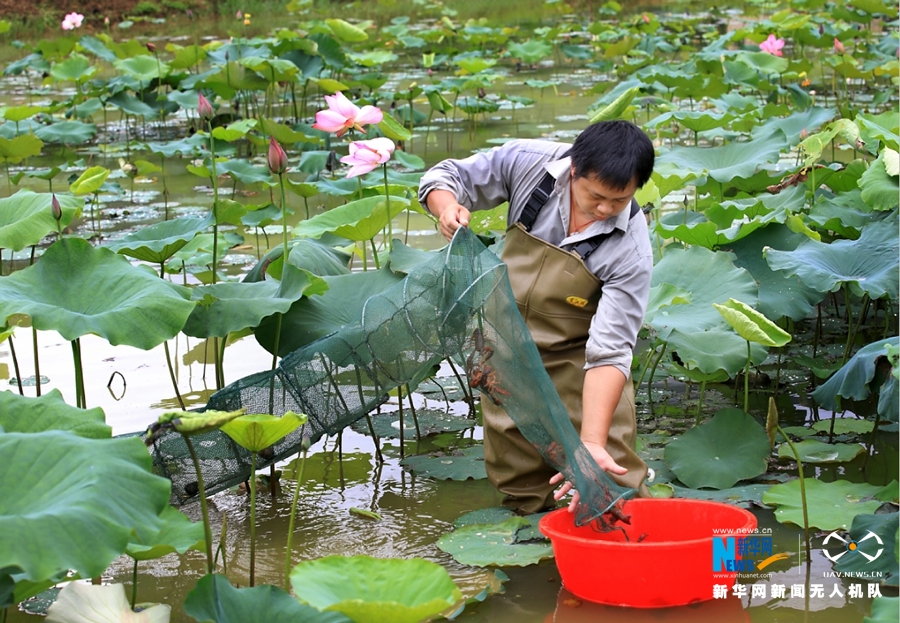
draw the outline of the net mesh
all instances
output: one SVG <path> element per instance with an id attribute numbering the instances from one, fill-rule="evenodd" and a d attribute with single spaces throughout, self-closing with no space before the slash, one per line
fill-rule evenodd
<path id="1" fill-rule="evenodd" d="M 575 516 L 577 525 L 592 523 L 601 530 L 609 530 L 621 515 L 617 505 L 635 491 L 620 487 L 597 465 L 581 441 L 541 361 L 541 357 L 516 306 L 504 264 L 469 230 L 462 227 L 446 249 L 411 270 L 402 281 L 366 302 L 359 321 L 289 354 L 276 369 L 242 378 L 212 395 L 205 408 L 281 415 L 289 411 L 308 414 L 308 423 L 261 454 L 260 468 L 298 453 L 304 438 L 313 443 L 323 435 L 335 435 L 386 401 L 389 391 L 412 381 L 448 357 L 466 370 L 470 386 L 480 389 L 483 399 L 502 404 L 527 440 L 541 452 L 548 464 L 564 474 L 580 493 L 581 501 Z M 208 495 L 247 480 L 250 472 L 250 455 L 220 430 L 192 437 Z M 198 492 L 196 473 L 186 444 L 178 433 L 168 432 L 151 446 L 155 469 L 173 481 L 173 504 L 193 502 Z"/>

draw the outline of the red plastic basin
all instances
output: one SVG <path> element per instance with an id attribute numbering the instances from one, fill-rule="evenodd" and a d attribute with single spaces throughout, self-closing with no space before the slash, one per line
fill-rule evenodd
<path id="1" fill-rule="evenodd" d="M 631 516 L 631 524 L 623 526 L 630 540 L 619 530 L 599 532 L 590 526 L 575 527 L 573 515 L 565 509 L 557 510 L 540 519 L 539 528 L 551 541 L 563 585 L 573 594 L 585 600 L 602 604 L 643 608 L 658 608 L 684 605 L 713 599 L 713 585 L 733 586 L 737 573 L 713 572 L 713 537 L 743 536 L 756 530 L 757 520 L 749 511 L 723 503 L 685 499 L 635 499 L 625 502 L 623 513 Z"/>

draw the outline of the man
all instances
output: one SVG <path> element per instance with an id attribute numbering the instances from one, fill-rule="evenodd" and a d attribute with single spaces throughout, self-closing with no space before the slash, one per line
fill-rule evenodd
<path id="1" fill-rule="evenodd" d="M 564 405 L 590 454 L 618 483 L 643 492 L 647 466 L 634 452 L 636 432 L 634 390 L 630 374 L 632 353 L 647 305 L 653 256 L 646 222 L 632 197 L 651 176 L 655 153 L 650 139 L 636 126 L 623 120 L 590 124 L 571 145 L 535 140 L 517 140 L 461 160 L 445 160 L 428 171 L 420 181 L 419 199 L 439 220 L 440 232 L 447 238 L 469 223 L 470 211 L 489 209 L 509 200 L 508 229 L 502 252 L 517 303 Z M 545 510 L 572 488 L 568 482 L 554 495 L 555 485 L 563 481 L 521 434 L 502 408 L 482 400 L 485 458 L 489 480 L 507 496 L 504 503 L 525 514 Z M 570 509 L 578 504 L 576 491 Z"/>

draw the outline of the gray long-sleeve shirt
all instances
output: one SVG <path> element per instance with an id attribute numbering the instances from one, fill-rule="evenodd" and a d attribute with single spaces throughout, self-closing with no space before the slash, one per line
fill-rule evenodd
<path id="1" fill-rule="evenodd" d="M 641 215 L 629 220 L 630 207 L 614 218 L 595 222 L 582 232 L 567 236 L 571 202 L 570 187 L 570 159 L 562 156 L 572 145 L 529 139 L 519 139 L 460 160 L 450 159 L 437 164 L 421 178 L 418 198 L 424 206 L 426 197 L 432 190 L 441 189 L 452 192 L 460 204 L 472 211 L 491 209 L 506 201 L 510 204 L 507 220 L 510 224 L 517 221 L 532 191 L 548 170 L 556 179 L 554 189 L 531 229 L 531 234 L 554 245 L 565 248 L 589 237 L 617 229 L 624 235 L 608 237 L 586 261 L 586 266 L 603 283 L 602 296 L 592 320 L 585 353 L 586 369 L 607 364 L 614 366 L 626 376 L 630 373 L 634 346 L 647 307 L 652 269 L 652 250 L 645 219 Z"/>

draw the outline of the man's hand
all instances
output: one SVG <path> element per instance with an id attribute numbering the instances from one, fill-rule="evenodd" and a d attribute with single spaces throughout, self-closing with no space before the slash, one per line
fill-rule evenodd
<path id="1" fill-rule="evenodd" d="M 603 445 L 592 442 L 585 441 L 584 444 L 597 464 L 605 471 L 617 475 L 623 475 L 627 473 L 627 469 L 617 464 L 608 453 Z M 554 494 L 554 499 L 558 501 L 571 490 L 573 490 L 574 484 L 567 481 Z M 580 496 L 578 491 L 574 491 L 573 495 L 568 507 L 569 512 L 574 512 L 580 500 Z M 564 481 L 564 474 L 558 473 L 551 478 L 549 482 L 554 485 Z"/>
<path id="2" fill-rule="evenodd" d="M 453 193 L 442 189 L 437 189 L 430 192 L 426 199 L 427 208 L 439 219 L 439 228 L 442 235 L 448 240 L 452 238 L 457 229 L 468 226 L 470 217 L 470 211 L 458 202 Z"/>

